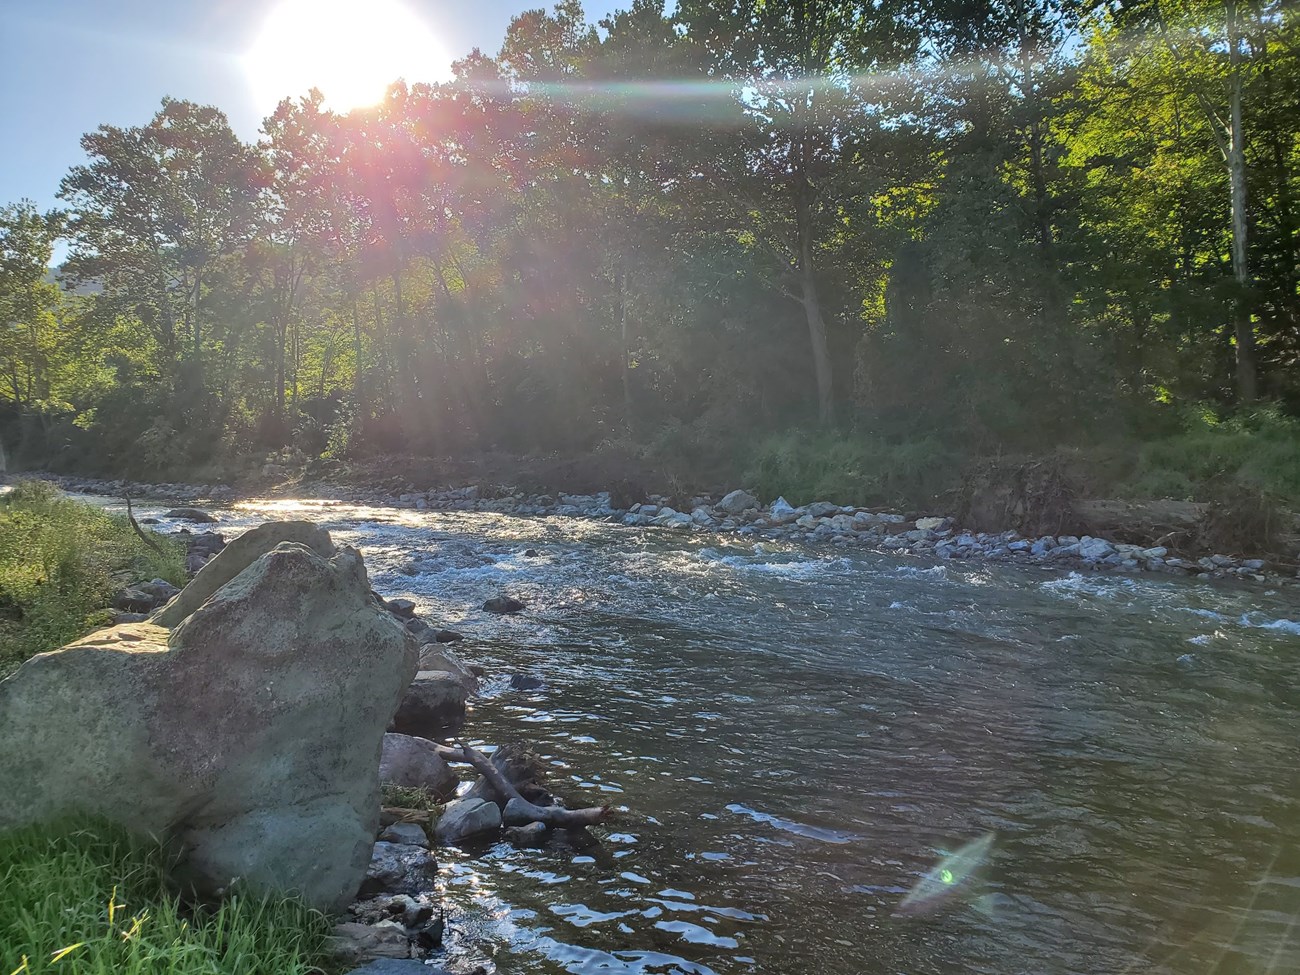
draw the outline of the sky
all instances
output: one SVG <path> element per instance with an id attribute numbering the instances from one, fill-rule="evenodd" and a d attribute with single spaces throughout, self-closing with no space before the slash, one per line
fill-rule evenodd
<path id="1" fill-rule="evenodd" d="M 302 94 L 315 83 L 333 105 L 343 109 L 400 76 L 409 82 L 443 80 L 452 62 L 476 47 L 495 54 L 513 15 L 548 3 L 522 0 L 0 0 L 0 31 L 6 55 L 0 59 L 0 204 L 28 197 L 42 207 L 55 207 L 58 183 L 70 167 L 83 161 L 79 137 L 101 125 L 145 125 L 166 95 L 218 106 L 227 113 L 237 134 L 249 142 L 256 138 L 259 124 L 282 96 Z M 616 4 L 599 0 L 587 4 L 589 20 L 600 19 Z"/>

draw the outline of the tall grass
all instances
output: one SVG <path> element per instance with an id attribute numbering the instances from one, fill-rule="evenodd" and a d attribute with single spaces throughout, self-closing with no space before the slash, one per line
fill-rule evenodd
<path id="1" fill-rule="evenodd" d="M 1134 497 L 1168 497 L 1208 501 L 1218 485 L 1235 482 L 1292 502 L 1300 501 L 1300 421 L 1267 409 L 1222 420 L 1209 410 L 1197 410 L 1189 414 L 1180 433 L 1136 445 L 1134 469 L 1129 477 L 1115 489 L 1119 495 Z"/>
<path id="2" fill-rule="evenodd" d="M 960 465 L 950 449 L 929 438 L 895 444 L 874 436 L 850 433 L 812 433 L 793 431 L 763 439 L 752 452 L 744 482 L 766 499 L 782 496 L 795 505 L 828 500 L 840 504 L 873 505 L 923 503 L 960 481 Z"/>
<path id="3" fill-rule="evenodd" d="M 158 537 L 159 552 L 151 549 L 134 533 L 125 517 L 110 515 L 97 508 L 68 499 L 44 482 L 27 481 L 0 497 L 0 678 L 33 654 L 56 648 L 109 621 L 106 609 L 113 593 L 129 582 L 157 577 L 182 586 L 185 580 L 184 548 L 178 543 Z"/>
<path id="4" fill-rule="evenodd" d="M 170 859 L 160 845 L 131 836 L 115 826 L 97 825 L 39 825 L 0 833 L 0 974 L 29 975 L 304 975 L 322 970 L 329 919 L 295 899 L 234 894 L 212 909 L 188 907 L 167 888 Z"/>

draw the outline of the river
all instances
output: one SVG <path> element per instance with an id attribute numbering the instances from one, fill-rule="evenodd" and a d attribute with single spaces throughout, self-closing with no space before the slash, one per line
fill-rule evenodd
<path id="1" fill-rule="evenodd" d="M 553 767 L 553 788 L 574 806 L 612 802 L 620 812 L 597 849 L 441 851 L 442 878 L 452 911 L 452 967 L 504 973 L 880 973 L 1263 973 L 1300 971 L 1300 741 L 1300 610 L 1290 592 L 1217 586 L 1161 577 L 1101 576 L 900 559 L 559 518 L 423 512 L 285 501 L 242 504 L 222 516 L 227 533 L 272 518 L 311 518 L 363 551 L 376 589 L 413 599 L 431 622 L 465 632 L 462 655 L 490 672 L 483 697 L 472 702 L 467 733 L 476 742 L 530 741 Z M 978 871 L 943 875 L 952 890 L 927 912 L 898 911 L 904 896 L 945 857 L 980 840 Z M 478 611 L 482 600 L 505 590 L 529 604 L 524 615 L 499 618 Z M 541 677 L 542 689 L 520 692 L 505 686 L 510 673 Z"/>

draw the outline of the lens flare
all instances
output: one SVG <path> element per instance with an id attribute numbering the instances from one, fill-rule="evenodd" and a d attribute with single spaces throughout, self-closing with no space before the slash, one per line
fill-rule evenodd
<path id="1" fill-rule="evenodd" d="M 965 844 L 954 852 L 945 856 L 918 881 L 899 904 L 897 913 L 914 915 L 930 913 L 940 909 L 955 898 L 964 899 L 971 895 L 980 870 L 987 862 L 993 849 L 995 834 L 991 832 Z"/>

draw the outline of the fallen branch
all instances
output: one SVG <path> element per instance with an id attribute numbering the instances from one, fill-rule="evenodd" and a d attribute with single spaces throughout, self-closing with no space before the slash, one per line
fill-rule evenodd
<path id="1" fill-rule="evenodd" d="M 165 555 L 160 545 L 145 532 L 136 520 L 133 513 L 132 502 L 129 494 L 124 494 L 127 508 L 127 514 L 129 522 L 134 531 L 145 544 L 156 553 L 160 555 Z"/>
<path id="2" fill-rule="evenodd" d="M 471 765 L 509 802 L 513 803 L 534 822 L 541 822 L 550 827 L 575 829 L 593 825 L 606 819 L 610 811 L 609 805 L 572 810 L 557 806 L 539 806 L 524 799 L 517 789 L 487 756 L 461 741 L 457 741 L 457 747 L 436 745 L 438 753 L 445 761 Z"/>

